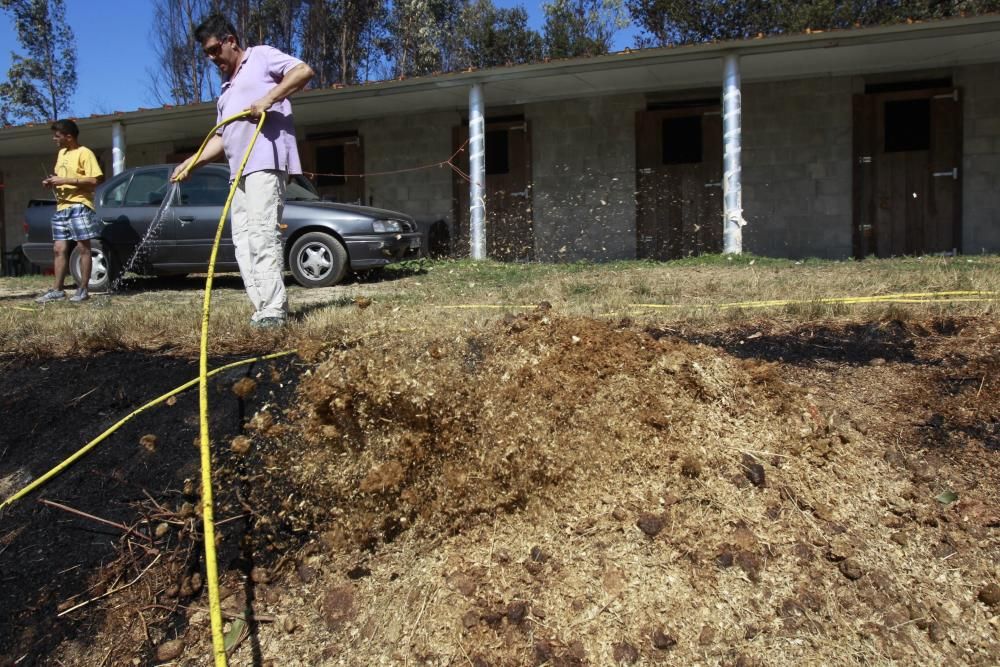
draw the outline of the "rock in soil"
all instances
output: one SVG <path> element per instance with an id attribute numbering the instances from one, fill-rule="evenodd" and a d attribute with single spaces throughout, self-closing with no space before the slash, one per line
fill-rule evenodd
<path id="1" fill-rule="evenodd" d="M 995 608 L 1000 607 L 1000 587 L 995 583 L 991 583 L 986 586 L 979 592 L 978 599 L 987 606 Z"/>
<path id="2" fill-rule="evenodd" d="M 185 645 L 183 640 L 177 639 L 165 642 L 157 647 L 156 652 L 156 659 L 160 662 L 164 662 L 174 660 L 180 657 L 184 650 Z"/>

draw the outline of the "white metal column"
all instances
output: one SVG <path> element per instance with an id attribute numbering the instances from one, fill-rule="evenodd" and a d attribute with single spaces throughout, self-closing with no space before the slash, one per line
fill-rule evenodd
<path id="1" fill-rule="evenodd" d="M 747 223 L 743 217 L 742 196 L 742 162 L 741 158 L 742 130 L 741 78 L 739 54 L 729 54 L 724 57 L 723 122 L 724 156 L 724 169 L 723 182 L 724 208 L 723 253 L 728 254 L 740 254 L 742 250 L 742 227 Z"/>
<path id="2" fill-rule="evenodd" d="M 121 122 L 114 122 L 112 125 L 112 167 L 113 175 L 117 175 L 124 170 L 126 165 L 125 156 L 126 147 L 125 130 Z"/>
<path id="3" fill-rule="evenodd" d="M 473 260 L 485 260 L 485 128 L 483 90 L 481 83 L 476 83 L 471 88 L 469 101 L 470 111 L 469 115 L 470 195 L 470 230 L 471 256 Z"/>

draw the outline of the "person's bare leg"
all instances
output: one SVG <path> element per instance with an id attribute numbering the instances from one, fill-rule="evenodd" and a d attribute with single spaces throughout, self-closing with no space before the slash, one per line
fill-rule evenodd
<path id="1" fill-rule="evenodd" d="M 65 277 L 68 269 L 68 245 L 66 241 L 55 241 L 53 246 L 54 256 L 54 271 L 55 281 L 53 290 L 62 291 L 64 288 Z"/>
<path id="2" fill-rule="evenodd" d="M 80 262 L 81 284 L 77 284 L 77 288 L 86 290 L 88 288 L 92 270 L 92 257 L 91 240 L 81 240 L 77 242 L 79 247 L 83 249 L 80 252 Z"/>

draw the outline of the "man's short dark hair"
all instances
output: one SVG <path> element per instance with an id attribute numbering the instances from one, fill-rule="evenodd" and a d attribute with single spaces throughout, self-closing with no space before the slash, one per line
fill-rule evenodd
<path id="1" fill-rule="evenodd" d="M 77 125 L 73 120 L 67 119 L 60 119 L 53 122 L 50 128 L 53 132 L 59 132 L 63 134 L 70 135 L 77 138 L 79 134 L 79 129 Z"/>
<path id="2" fill-rule="evenodd" d="M 199 25 L 194 29 L 194 37 L 199 43 L 204 44 L 210 37 L 214 37 L 220 41 L 224 40 L 229 34 L 235 38 L 237 45 L 240 45 L 240 39 L 235 27 L 222 13 L 214 12 L 203 19 Z"/>

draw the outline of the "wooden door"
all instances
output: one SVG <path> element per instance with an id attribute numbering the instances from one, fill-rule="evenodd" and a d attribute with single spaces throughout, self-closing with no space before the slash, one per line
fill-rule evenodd
<path id="1" fill-rule="evenodd" d="M 854 215 L 853 245 L 856 258 L 961 252 L 961 97 L 958 89 L 947 88 L 856 95 L 854 101 Z"/>
<path id="2" fill-rule="evenodd" d="M 637 164 L 637 258 L 664 260 L 722 251 L 723 218 L 722 211 L 722 131 L 721 116 L 718 105 L 637 112 L 636 130 Z"/>
<path id="3" fill-rule="evenodd" d="M 501 261 L 532 261 L 535 256 L 535 250 L 531 198 L 531 158 L 529 128 L 527 122 L 521 119 L 508 121 L 487 121 L 486 129 L 485 233 L 487 257 Z M 458 246 L 463 254 L 470 244 L 469 182 L 456 175 L 454 181 L 455 218 L 458 222 L 459 236 Z M 455 150 L 468 139 L 468 128 L 467 124 L 454 128 L 453 137 Z M 464 173 L 469 174 L 468 148 L 455 161 Z"/>
<path id="4" fill-rule="evenodd" d="M 359 175 L 364 173 L 363 147 L 360 136 L 355 132 L 345 132 L 323 135 L 314 135 L 307 138 L 301 158 L 304 170 L 323 199 L 344 203 L 357 204 L 364 204 L 364 178 Z"/>

